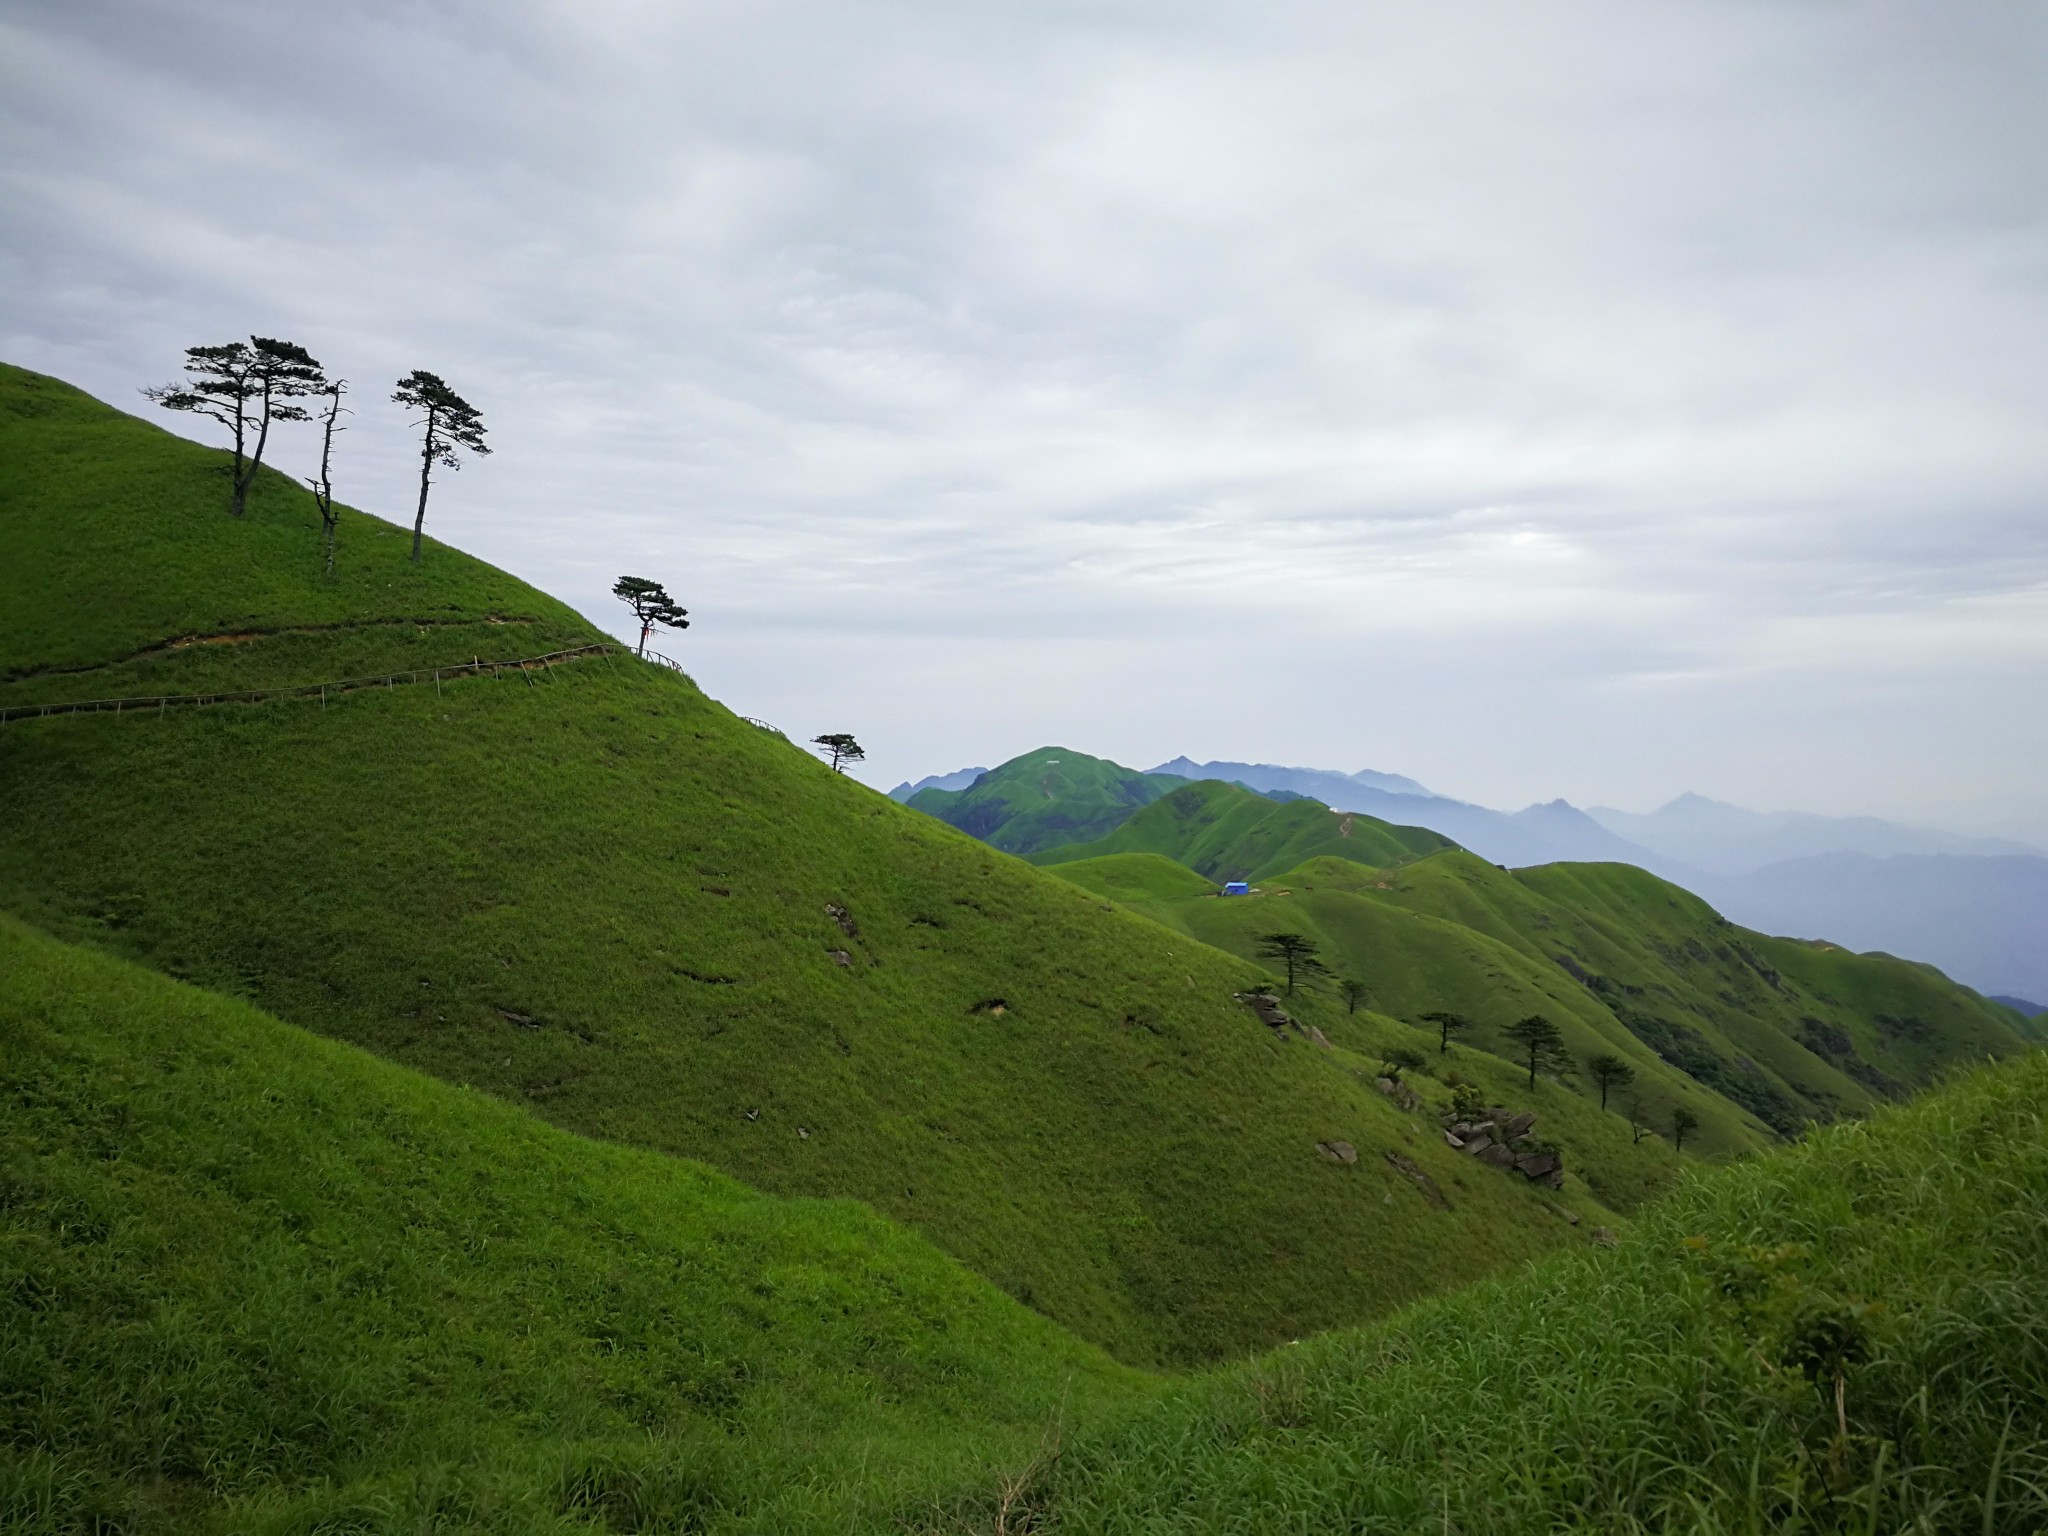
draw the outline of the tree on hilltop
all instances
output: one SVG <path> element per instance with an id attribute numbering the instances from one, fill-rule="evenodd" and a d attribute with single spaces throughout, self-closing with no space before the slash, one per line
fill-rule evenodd
<path id="1" fill-rule="evenodd" d="M 353 414 L 340 404 L 347 390 L 346 380 L 336 379 L 328 382 L 322 393 L 328 402 L 323 415 L 323 443 L 318 477 L 309 480 L 322 521 L 325 546 L 325 575 L 331 579 L 334 573 L 338 519 L 333 500 L 331 478 L 331 456 L 334 434 L 345 429 L 338 424 L 340 414 Z"/>
<path id="2" fill-rule="evenodd" d="M 1557 1026 L 1539 1014 L 1532 1014 L 1506 1027 L 1505 1034 L 1518 1046 L 1517 1055 L 1527 1068 L 1529 1088 L 1533 1089 L 1539 1069 L 1547 1068 L 1553 1071 L 1568 1070 L 1571 1060 L 1564 1048 L 1563 1037 Z"/>
<path id="3" fill-rule="evenodd" d="M 844 772 L 843 764 L 864 760 L 865 752 L 850 733 L 826 733 L 812 739 L 812 744 L 829 757 L 831 768 L 836 772 Z"/>
<path id="4" fill-rule="evenodd" d="M 647 640 L 652 630 L 657 624 L 679 630 L 688 628 L 687 610 L 679 607 L 660 582 L 629 576 L 621 576 L 612 588 L 613 594 L 630 607 L 641 626 L 637 654 L 645 655 Z"/>
<path id="5" fill-rule="evenodd" d="M 1634 1069 L 1619 1057 L 1610 1053 L 1602 1053 L 1591 1058 L 1587 1065 L 1588 1072 L 1599 1089 L 1600 1107 L 1604 1112 L 1607 1107 L 1611 1088 L 1626 1086 L 1633 1082 L 1636 1075 Z"/>
<path id="6" fill-rule="evenodd" d="M 1447 1053 L 1451 1035 L 1468 1031 L 1472 1022 L 1462 1015 L 1443 1011 L 1433 1011 L 1421 1015 L 1421 1019 L 1436 1026 L 1439 1033 L 1439 1054 Z"/>
<path id="7" fill-rule="evenodd" d="M 410 559 L 416 564 L 421 558 L 422 534 L 432 469 L 437 463 L 455 471 L 461 466 L 455 450 L 461 447 L 483 457 L 491 452 L 484 442 L 485 431 L 480 413 L 434 373 L 416 369 L 400 381 L 391 399 L 397 403 L 425 413 L 415 425 L 424 430 L 419 493 Z"/>
<path id="8" fill-rule="evenodd" d="M 1285 992 L 1290 995 L 1296 990 L 1297 980 L 1331 976 L 1331 970 L 1319 959 L 1317 946 L 1304 936 L 1293 933 L 1274 933 L 1259 937 L 1256 953 L 1259 957 L 1282 960 L 1285 970 Z"/>
<path id="9" fill-rule="evenodd" d="M 187 348 L 184 369 L 192 377 L 187 382 L 144 388 L 143 395 L 166 410 L 203 415 L 228 428 L 232 438 L 230 515 L 239 518 L 245 514 L 247 494 L 261 464 L 272 422 L 310 420 L 308 411 L 293 403 L 298 398 L 323 392 L 329 387 L 318 363 L 302 346 L 273 338 L 251 337 L 249 341 Z"/>

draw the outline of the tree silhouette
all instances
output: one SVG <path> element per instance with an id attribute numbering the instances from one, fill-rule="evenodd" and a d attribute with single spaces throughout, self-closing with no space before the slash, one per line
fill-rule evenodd
<path id="1" fill-rule="evenodd" d="M 1347 1013 L 1354 1013 L 1368 998 L 1368 990 L 1364 983 L 1355 979 L 1347 978 L 1340 983 L 1340 993 L 1347 1006 Z"/>
<path id="2" fill-rule="evenodd" d="M 678 606 L 661 583 L 633 576 L 621 576 L 613 587 L 613 593 L 631 608 L 641 627 L 637 653 L 644 656 L 648 637 L 653 627 L 661 625 L 679 630 L 688 628 L 687 611 Z"/>
<path id="3" fill-rule="evenodd" d="M 829 733 L 812 738 L 812 744 L 830 757 L 830 765 L 835 772 L 843 772 L 843 763 L 864 761 L 865 753 L 851 734 L 843 733 Z"/>
<path id="4" fill-rule="evenodd" d="M 1290 995 L 1295 991 L 1297 980 L 1331 975 L 1329 968 L 1319 959 L 1316 945 L 1302 935 L 1291 933 L 1275 933 L 1259 937 L 1257 953 L 1261 958 L 1281 959 L 1285 968 L 1285 992 Z"/>
<path id="5" fill-rule="evenodd" d="M 491 452 L 483 441 L 486 431 L 479 412 L 433 373 L 417 369 L 400 381 L 391 398 L 394 402 L 425 413 L 415 425 L 423 429 L 420 487 L 410 558 L 415 564 L 421 559 L 422 533 L 432 469 L 437 463 L 455 471 L 460 467 L 456 450 L 463 447 L 482 457 Z"/>
<path id="6" fill-rule="evenodd" d="M 1676 1105 L 1671 1112 L 1672 1138 L 1674 1151 L 1682 1152 L 1685 1136 L 1700 1126 L 1700 1122 L 1696 1114 L 1685 1105 Z"/>
<path id="7" fill-rule="evenodd" d="M 1604 1111 L 1607 1107 L 1610 1089 L 1625 1086 L 1634 1081 L 1636 1075 L 1633 1068 L 1616 1055 L 1604 1053 L 1589 1059 L 1587 1070 L 1600 1090 L 1600 1108 Z"/>
<path id="8" fill-rule="evenodd" d="M 1421 1015 L 1422 1020 L 1437 1026 L 1440 1039 L 1440 1054 L 1447 1053 L 1451 1035 L 1471 1029 L 1471 1021 L 1462 1015 L 1441 1011 L 1433 1011 Z"/>
<path id="9" fill-rule="evenodd" d="M 1528 1086 L 1533 1090 L 1539 1067 L 1560 1071 L 1569 1067 L 1570 1059 L 1564 1049 L 1562 1034 L 1557 1027 L 1541 1015 L 1530 1015 L 1508 1026 L 1504 1032 L 1517 1046 L 1528 1073 Z"/>
<path id="10" fill-rule="evenodd" d="M 1426 1056 L 1412 1048 L 1404 1047 L 1395 1047 L 1384 1052 L 1381 1064 L 1383 1075 L 1398 1083 L 1402 1070 L 1419 1070 L 1427 1065 Z"/>
<path id="11" fill-rule="evenodd" d="M 187 382 L 143 389 L 144 396 L 167 410 L 204 415 L 228 428 L 232 441 L 230 515 L 239 518 L 245 514 L 247 494 L 262 461 L 271 424 L 276 421 L 305 421 L 310 414 L 292 401 L 328 389 L 319 363 L 297 344 L 252 335 L 249 342 L 186 348 L 185 371 L 193 377 Z M 254 432 L 253 451 L 247 439 Z"/>
<path id="12" fill-rule="evenodd" d="M 334 434 L 345 429 L 338 424 L 340 414 L 352 414 L 340 403 L 348 388 L 345 379 L 328 381 L 322 393 L 329 402 L 323 414 L 323 437 L 319 476 L 309 480 L 322 521 L 325 547 L 325 575 L 331 579 L 334 573 L 338 519 L 333 500 L 331 478 L 331 456 Z"/>
<path id="13" fill-rule="evenodd" d="M 1632 1098 L 1629 1107 L 1629 1120 L 1632 1144 L 1638 1144 L 1651 1132 L 1648 1111 L 1639 1098 Z"/>

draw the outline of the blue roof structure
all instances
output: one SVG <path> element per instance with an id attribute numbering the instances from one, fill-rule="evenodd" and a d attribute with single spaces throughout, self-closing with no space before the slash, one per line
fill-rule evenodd
<path id="1" fill-rule="evenodd" d="M 1225 883 L 1222 889 L 1222 894 L 1228 896 L 1249 895 L 1248 881 L 1231 881 Z"/>

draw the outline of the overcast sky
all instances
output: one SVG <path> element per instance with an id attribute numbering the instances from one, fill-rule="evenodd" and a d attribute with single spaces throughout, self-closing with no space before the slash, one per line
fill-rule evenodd
<path id="1" fill-rule="evenodd" d="M 483 409 L 496 453 L 440 484 L 429 527 L 623 629 L 607 589 L 621 571 L 664 579 L 694 615 L 666 645 L 716 697 L 799 735 L 855 731 L 879 785 L 1056 743 L 1143 767 L 1178 753 L 1389 771 L 1502 807 L 1558 796 L 1643 810 L 1687 788 L 1765 809 L 1840 810 L 2048 839 L 2048 9 L 2032 1 L 1660 0 L 1375 3 L 451 1 L 0 0 L 0 354 L 142 411 L 135 388 L 176 374 L 182 346 L 256 332 L 298 339 L 357 388 L 344 497 L 392 517 L 408 513 L 406 416 L 380 402 L 400 372 L 432 368 Z M 302 432 L 277 449 L 292 470 L 316 449 Z"/>

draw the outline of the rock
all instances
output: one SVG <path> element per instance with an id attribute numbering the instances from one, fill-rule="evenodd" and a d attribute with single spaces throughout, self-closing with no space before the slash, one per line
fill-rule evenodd
<path id="1" fill-rule="evenodd" d="M 1561 1167 L 1539 1181 L 1543 1186 L 1555 1191 L 1562 1190 L 1564 1182 L 1564 1174 Z"/>
<path id="2" fill-rule="evenodd" d="M 1306 1026 L 1306 1033 L 1309 1039 L 1320 1048 L 1327 1051 L 1333 1049 L 1332 1045 L 1320 1030 L 1316 1026 Z"/>
<path id="3" fill-rule="evenodd" d="M 1354 1145 L 1343 1141 L 1316 1144 L 1316 1151 L 1328 1160 L 1345 1165 L 1351 1165 L 1357 1163 L 1358 1155 Z"/>
<path id="4" fill-rule="evenodd" d="M 1282 1009 L 1276 996 L 1268 993 L 1239 993 L 1236 997 L 1248 1006 L 1262 1022 L 1277 1030 L 1285 1027 L 1293 1022 L 1290 1016 Z"/>
<path id="5" fill-rule="evenodd" d="M 499 1013 L 507 1022 L 519 1027 L 530 1030 L 539 1030 L 543 1025 L 535 1018 L 519 1013 L 498 1008 Z"/>
<path id="6" fill-rule="evenodd" d="M 835 949 L 827 952 L 830 959 L 838 966 L 847 967 L 851 965 L 852 957 L 848 951 Z"/>
<path id="7" fill-rule="evenodd" d="M 1467 1155 L 1478 1156 L 1494 1145 L 1492 1138 L 1482 1131 L 1476 1131 L 1464 1140 L 1464 1149 Z"/>
<path id="8" fill-rule="evenodd" d="M 1593 1228 L 1590 1235 L 1593 1242 L 1597 1245 L 1610 1248 L 1618 1246 L 1618 1237 L 1611 1228 L 1603 1226 Z"/>
<path id="9" fill-rule="evenodd" d="M 825 904 L 824 910 L 835 922 L 846 936 L 855 938 L 858 934 L 858 929 L 847 908 L 841 904 L 832 902 Z"/>
<path id="10" fill-rule="evenodd" d="M 797 1128 L 797 1133 L 800 1139 L 808 1139 L 810 1134 L 807 1128 L 801 1126 Z"/>
<path id="11" fill-rule="evenodd" d="M 1539 1150 L 1518 1155 L 1509 1154 L 1509 1160 L 1516 1169 L 1532 1181 L 1539 1180 L 1561 1170 L 1561 1157 L 1555 1151 Z"/>
<path id="12" fill-rule="evenodd" d="M 1449 1146 L 1455 1149 L 1461 1149 L 1465 1144 L 1463 1140 L 1452 1131 L 1446 1130 L 1444 1134 L 1446 1142 Z"/>
<path id="13" fill-rule="evenodd" d="M 1531 1112 L 1514 1115 L 1507 1118 L 1502 1125 L 1503 1138 L 1510 1141 L 1529 1133 L 1537 1118 L 1536 1113 Z"/>
<path id="14" fill-rule="evenodd" d="M 1515 1154 L 1507 1147 L 1497 1143 L 1487 1147 L 1478 1155 L 1480 1160 L 1490 1166 L 1504 1169 L 1515 1165 Z"/>
<path id="15" fill-rule="evenodd" d="M 1431 1207 L 1441 1210 L 1449 1210 L 1451 1205 L 1428 1174 L 1400 1152 L 1388 1151 L 1385 1155 L 1387 1162 L 1398 1172 L 1415 1184 Z"/>
<path id="16" fill-rule="evenodd" d="M 1566 1210 L 1562 1213 L 1567 1223 L 1573 1226 L 1579 1226 L 1581 1219 L 1580 1214 L 1575 1211 Z"/>
<path id="17" fill-rule="evenodd" d="M 1376 1079 L 1375 1086 L 1382 1095 L 1391 1097 L 1395 1095 L 1399 1086 L 1395 1080 L 1389 1077 L 1381 1076 Z"/>

